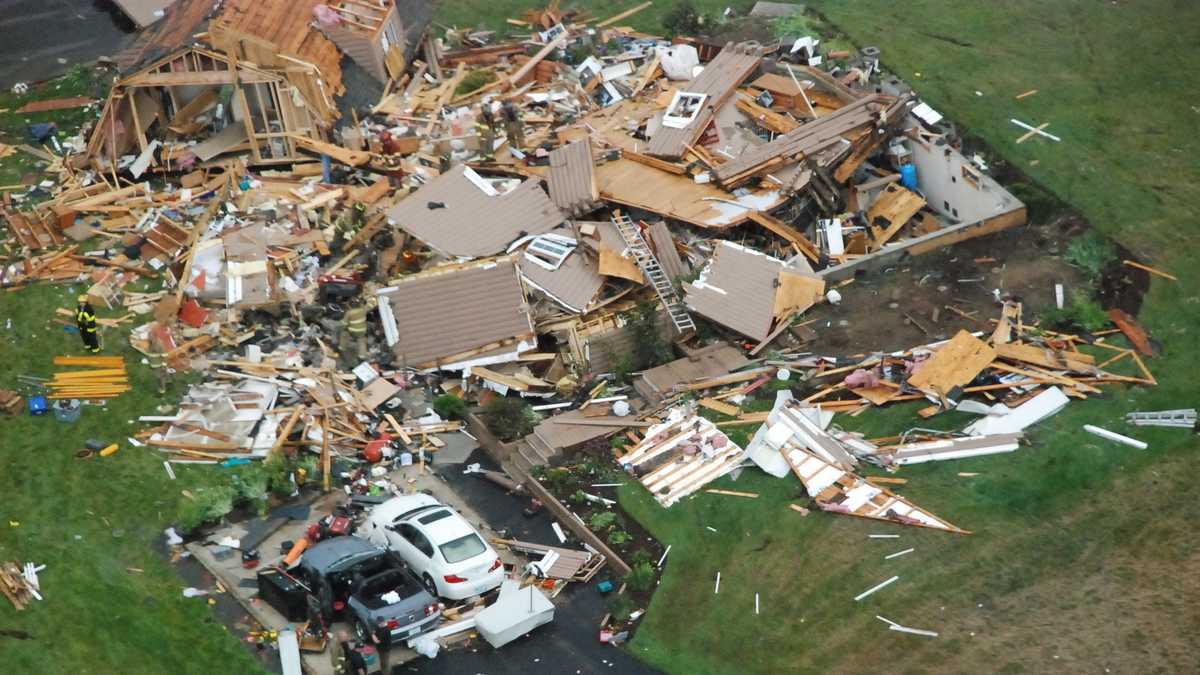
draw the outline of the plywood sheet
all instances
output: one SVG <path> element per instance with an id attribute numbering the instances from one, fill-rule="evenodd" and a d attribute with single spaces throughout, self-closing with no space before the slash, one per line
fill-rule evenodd
<path id="1" fill-rule="evenodd" d="M 996 350 L 966 331 L 960 331 L 950 341 L 946 343 L 908 380 L 909 384 L 920 389 L 932 389 L 938 392 L 945 393 L 957 386 L 964 386 L 973 379 L 997 357 Z"/>

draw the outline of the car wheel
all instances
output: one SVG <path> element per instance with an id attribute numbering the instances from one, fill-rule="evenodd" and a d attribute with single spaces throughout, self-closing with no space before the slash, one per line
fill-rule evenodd
<path id="1" fill-rule="evenodd" d="M 424 584 L 429 593 L 436 598 L 440 596 L 436 585 L 432 577 L 427 572 L 422 578 Z"/>
<path id="2" fill-rule="evenodd" d="M 363 644 L 374 644 L 374 640 L 371 633 L 360 619 L 356 619 L 354 623 L 355 634 L 358 641 Z"/>

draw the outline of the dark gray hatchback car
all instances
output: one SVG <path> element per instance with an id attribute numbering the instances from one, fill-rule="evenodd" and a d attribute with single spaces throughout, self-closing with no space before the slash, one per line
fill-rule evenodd
<path id="1" fill-rule="evenodd" d="M 306 551 L 294 572 L 315 594 L 327 623 L 341 616 L 353 624 L 357 637 L 364 642 L 385 646 L 411 638 L 434 627 L 441 614 L 437 600 L 430 594 L 396 554 L 353 536 L 342 536 L 322 541 Z"/>

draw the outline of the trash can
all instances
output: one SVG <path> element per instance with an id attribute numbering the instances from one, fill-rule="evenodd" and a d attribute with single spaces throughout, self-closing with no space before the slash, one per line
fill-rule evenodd
<path id="1" fill-rule="evenodd" d="M 55 418 L 60 422 L 67 423 L 74 423 L 80 418 L 82 408 L 78 399 L 71 399 L 69 400 L 59 400 L 55 401 L 52 407 Z"/>
<path id="2" fill-rule="evenodd" d="M 918 178 L 917 169 L 914 164 L 905 164 L 900 167 L 901 185 L 910 190 L 918 190 Z"/>

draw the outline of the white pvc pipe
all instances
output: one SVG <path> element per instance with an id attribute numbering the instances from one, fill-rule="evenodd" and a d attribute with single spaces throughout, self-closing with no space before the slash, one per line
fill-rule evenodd
<path id="1" fill-rule="evenodd" d="M 1083 429 L 1088 432 L 1106 439 L 1110 440 L 1143 450 L 1148 448 L 1148 444 L 1144 442 L 1089 424 L 1084 424 Z"/>
<path id="2" fill-rule="evenodd" d="M 856 602 L 893 583 L 901 577 L 897 575 L 865 591 L 854 598 Z"/>

